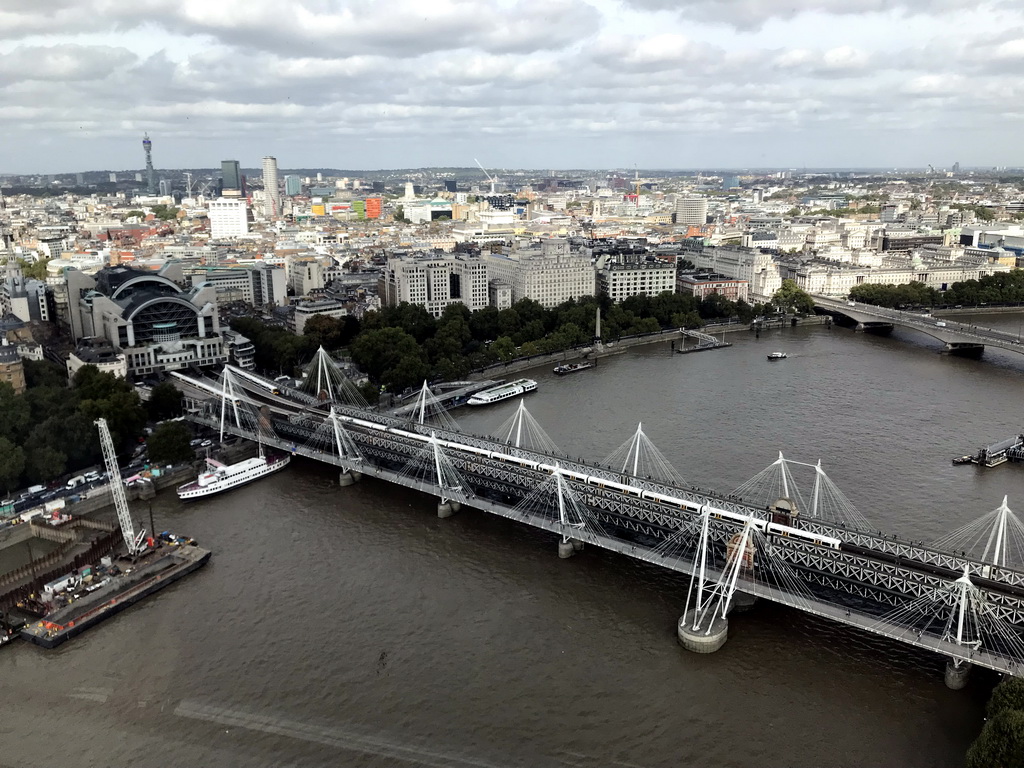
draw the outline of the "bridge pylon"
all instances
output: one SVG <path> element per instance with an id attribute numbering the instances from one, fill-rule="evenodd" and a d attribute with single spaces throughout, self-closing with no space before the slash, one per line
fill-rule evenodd
<path id="1" fill-rule="evenodd" d="M 511 446 L 555 455 L 563 453 L 525 406 L 525 399 L 520 399 L 519 405 L 515 413 L 504 422 L 491 434 Z"/>
<path id="2" fill-rule="evenodd" d="M 688 484 L 667 458 L 654 444 L 643 430 L 641 422 L 633 436 L 606 458 L 602 463 L 619 473 L 631 475 L 636 478 L 647 478 L 684 487 Z"/>
<path id="3" fill-rule="evenodd" d="M 594 540 L 594 536 L 606 535 L 592 512 L 571 484 L 560 464 L 556 462 L 550 474 L 514 508 L 513 512 L 525 520 L 533 519 L 542 523 L 545 529 L 559 533 L 558 553 L 560 558 L 568 558 L 583 549 L 585 539 Z"/>
<path id="4" fill-rule="evenodd" d="M 411 418 L 420 425 L 425 425 L 429 422 L 434 422 L 438 427 L 451 431 L 459 431 L 458 423 L 448 414 L 445 407 L 434 395 L 431 391 L 426 380 L 424 380 L 416 400 L 415 408 Z"/>
<path id="5" fill-rule="evenodd" d="M 336 457 L 341 466 L 339 477 L 339 485 L 348 487 L 362 478 L 363 468 L 366 464 L 365 458 L 349 432 L 344 425 L 333 404 L 328 415 L 318 426 L 306 444 L 316 451 Z"/>
<path id="6" fill-rule="evenodd" d="M 702 517 L 697 563 L 692 578 L 686 606 L 677 626 L 677 636 L 681 644 L 688 650 L 698 653 L 712 653 L 723 647 L 728 635 L 728 613 L 735 594 L 741 571 L 752 569 L 755 556 L 755 551 L 752 540 L 753 518 L 748 519 L 741 532 L 728 540 L 726 564 L 715 581 L 709 579 L 709 558 L 713 555 L 710 533 L 710 513 L 706 507 Z"/>

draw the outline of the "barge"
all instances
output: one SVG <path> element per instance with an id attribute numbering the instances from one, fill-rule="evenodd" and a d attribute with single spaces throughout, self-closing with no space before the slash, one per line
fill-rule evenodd
<path id="1" fill-rule="evenodd" d="M 65 604 L 52 608 L 43 617 L 24 626 L 20 632 L 21 639 L 51 650 L 84 631 L 197 570 L 209 561 L 212 552 L 180 538 L 161 534 L 161 545 L 134 559 L 121 558 L 116 561 L 105 561 L 104 578 L 87 585 L 79 584 L 55 596 L 56 605 L 66 600 Z"/>

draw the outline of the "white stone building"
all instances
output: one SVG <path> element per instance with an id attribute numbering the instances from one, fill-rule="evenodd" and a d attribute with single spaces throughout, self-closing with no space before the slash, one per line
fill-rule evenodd
<path id="1" fill-rule="evenodd" d="M 244 198 L 220 198 L 208 203 L 208 214 L 210 221 L 211 238 L 215 240 L 236 238 L 248 234 L 248 225 L 247 204 Z"/>

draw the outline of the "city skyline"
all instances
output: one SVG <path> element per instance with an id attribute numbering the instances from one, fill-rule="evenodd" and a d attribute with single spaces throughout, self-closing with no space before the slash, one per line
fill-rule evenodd
<path id="1" fill-rule="evenodd" d="M 854 11 L 834 0 L 689 0 L 556 0 L 330 3 L 297 0 L 286 5 L 227 0 L 215 6 L 153 0 L 143 7 L 119 0 L 79 3 L 62 0 L 45 10 L 0 10 L 0 131 L 0 173 L 50 173 L 143 167 L 141 136 L 149 132 L 156 168 L 215 167 L 227 156 L 253 168 L 267 154 L 281 158 L 281 168 L 376 168 L 471 167 L 476 157 L 488 168 L 925 167 L 1020 166 L 1023 86 L 1017 75 L 1024 64 L 1024 8 L 999 0 L 967 9 L 951 0 L 869 1 Z"/>

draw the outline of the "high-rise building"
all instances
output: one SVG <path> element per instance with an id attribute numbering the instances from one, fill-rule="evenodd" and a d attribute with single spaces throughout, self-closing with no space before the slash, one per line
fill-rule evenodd
<path id="1" fill-rule="evenodd" d="M 377 219 L 381 217 L 382 213 L 382 206 L 383 202 L 382 198 L 376 197 L 368 197 L 365 202 L 365 217 L 368 219 Z"/>
<path id="2" fill-rule="evenodd" d="M 704 225 L 707 221 L 707 199 L 702 197 L 682 197 L 676 200 L 675 215 L 675 224 L 698 225 Z"/>
<path id="3" fill-rule="evenodd" d="M 240 170 L 240 163 L 236 160 L 223 160 L 221 163 L 222 177 L 223 183 L 222 187 L 224 191 L 233 191 L 242 192 L 242 176 Z"/>
<path id="4" fill-rule="evenodd" d="M 276 158 L 272 156 L 265 156 L 262 161 L 264 192 L 264 213 L 267 218 L 277 218 L 281 212 L 281 198 L 278 185 L 278 170 Z"/>
<path id="5" fill-rule="evenodd" d="M 211 227 L 211 239 L 217 239 L 232 238 L 244 235 L 248 232 L 248 222 L 246 202 L 244 198 L 220 198 L 209 203 L 208 213 Z"/>
<path id="6" fill-rule="evenodd" d="M 300 195 L 302 191 L 302 186 L 300 177 L 296 175 L 286 175 L 284 180 L 285 184 L 285 194 L 288 196 L 293 196 Z"/>
<path id="7" fill-rule="evenodd" d="M 450 193 L 454 193 L 458 191 L 457 186 L 457 180 L 445 180 L 444 183 L 446 191 Z"/>
<path id="8" fill-rule="evenodd" d="M 167 179 L 161 179 L 158 186 L 159 194 L 162 196 L 168 196 L 171 194 L 172 182 Z"/>
<path id="9" fill-rule="evenodd" d="M 111 172 L 108 176 L 110 182 L 112 183 L 116 183 L 117 181 L 117 174 L 113 172 Z"/>

